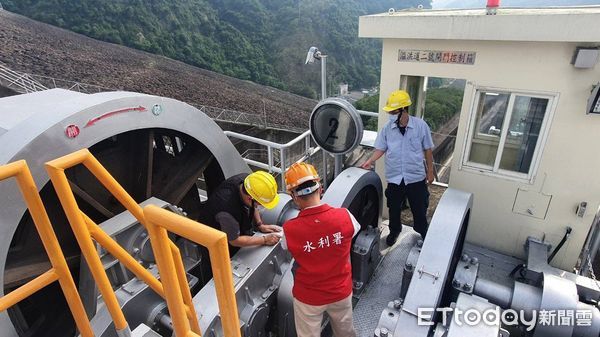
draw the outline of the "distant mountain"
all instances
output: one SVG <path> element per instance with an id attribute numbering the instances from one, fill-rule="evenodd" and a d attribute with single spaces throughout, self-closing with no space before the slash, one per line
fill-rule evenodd
<path id="1" fill-rule="evenodd" d="M 508 7 L 541 7 L 564 6 L 598 5 L 600 5 L 600 0 L 501 0 L 500 2 L 501 6 Z M 488 0 L 433 0 L 432 5 L 434 9 L 451 8 L 485 8 Z"/>
<path id="2" fill-rule="evenodd" d="M 272 86 L 314 98 L 320 87 L 320 71 L 318 65 L 304 65 L 305 54 L 312 45 L 316 46 L 328 55 L 328 74 L 331 93 L 337 83 L 344 82 L 355 88 L 372 86 L 378 84 L 381 47 L 380 42 L 372 39 L 358 39 L 358 16 L 385 11 L 392 7 L 400 8 L 423 6 L 430 9 L 430 0 L 190 0 L 1 0 L 5 9 L 98 39 L 127 46 L 162 55 L 223 74 Z"/>

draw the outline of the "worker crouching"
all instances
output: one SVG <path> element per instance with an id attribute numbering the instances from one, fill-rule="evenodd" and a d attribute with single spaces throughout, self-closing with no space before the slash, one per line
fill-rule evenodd
<path id="1" fill-rule="evenodd" d="M 320 337 L 323 312 L 328 312 L 335 337 L 352 337 L 356 336 L 353 324 L 352 309 L 352 275 L 350 257 L 352 239 L 360 229 L 360 225 L 348 210 L 343 208 L 335 208 L 321 202 L 322 189 L 318 174 L 312 165 L 304 163 L 295 163 L 287 171 L 285 177 L 287 190 L 301 211 L 297 217 L 288 221 L 283 225 L 284 243 L 295 260 L 293 268 L 294 275 L 293 300 L 296 330 L 299 337 Z"/>
<path id="2" fill-rule="evenodd" d="M 222 182 L 210 196 L 199 217 L 201 222 L 226 233 L 231 256 L 241 247 L 269 245 L 275 245 L 279 240 L 279 235 L 273 234 L 282 230 L 279 226 L 263 223 L 258 209 L 259 205 L 268 209 L 275 207 L 279 201 L 279 197 L 277 193 L 277 184 L 271 175 L 261 170 L 250 174 L 238 174 Z M 258 231 L 268 234 L 261 236 L 254 236 L 253 223 Z"/>

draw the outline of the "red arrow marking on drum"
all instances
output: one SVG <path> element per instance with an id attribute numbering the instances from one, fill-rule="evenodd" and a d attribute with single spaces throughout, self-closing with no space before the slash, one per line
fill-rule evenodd
<path id="1" fill-rule="evenodd" d="M 142 106 L 137 106 L 139 107 L 126 108 L 109 112 L 104 114 L 100 116 L 89 120 L 85 126 L 83 127 L 85 128 L 93 125 L 97 122 L 103 119 L 105 119 L 114 115 L 121 113 L 133 111 L 137 111 L 141 112 L 146 111 L 146 108 Z"/>

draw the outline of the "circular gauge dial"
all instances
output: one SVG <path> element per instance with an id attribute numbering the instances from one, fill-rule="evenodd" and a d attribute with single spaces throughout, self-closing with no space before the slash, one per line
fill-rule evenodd
<path id="1" fill-rule="evenodd" d="M 357 111 L 351 104 L 344 100 L 336 98 L 329 98 L 319 103 L 312 112 L 310 119 L 310 127 L 311 133 L 316 143 L 327 152 L 335 154 L 344 154 L 349 152 L 356 148 L 362 139 L 363 129 L 362 121 Z"/>

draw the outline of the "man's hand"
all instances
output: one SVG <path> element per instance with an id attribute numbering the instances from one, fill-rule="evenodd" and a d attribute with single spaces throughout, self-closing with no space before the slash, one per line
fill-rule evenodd
<path id="1" fill-rule="evenodd" d="M 385 151 L 376 149 L 375 150 L 369 159 L 362 164 L 361 167 L 362 168 L 368 170 L 369 170 L 372 168 L 372 164 L 384 155 Z"/>
<path id="2" fill-rule="evenodd" d="M 432 149 L 427 149 L 425 150 L 424 151 L 425 160 L 426 176 L 426 183 L 429 184 L 433 183 L 434 179 L 435 179 L 434 172 L 434 165 L 433 154 Z"/>
<path id="3" fill-rule="evenodd" d="M 427 172 L 426 181 L 428 185 L 434 182 L 435 178 L 435 177 L 432 170 L 427 170 Z"/>
<path id="4" fill-rule="evenodd" d="M 272 246 L 278 243 L 280 239 L 280 237 L 274 234 L 268 234 L 264 236 L 264 244 L 270 246 Z"/>
<path id="5" fill-rule="evenodd" d="M 267 224 L 262 224 L 258 226 L 259 231 L 260 231 L 263 233 L 270 233 L 281 232 L 282 230 L 282 228 L 280 226 Z"/>

